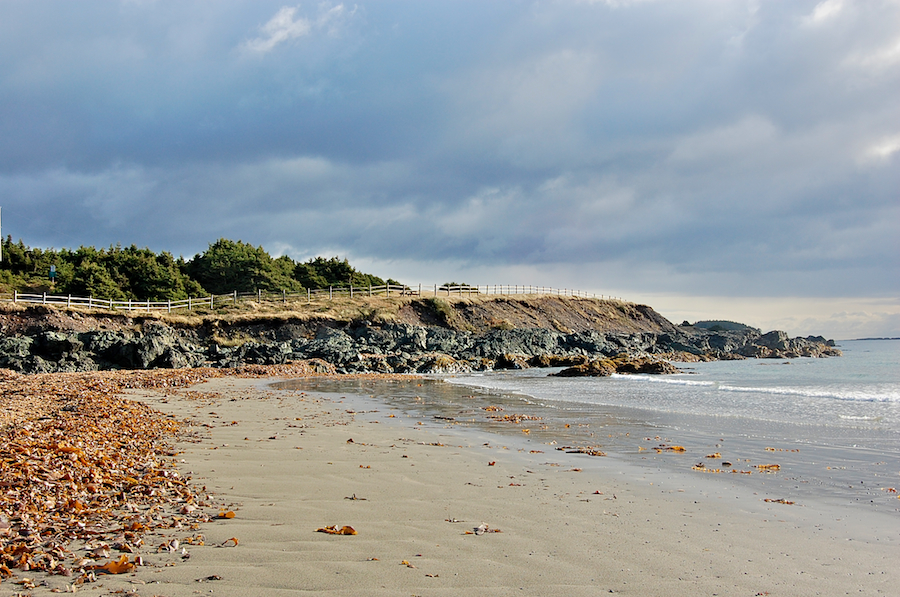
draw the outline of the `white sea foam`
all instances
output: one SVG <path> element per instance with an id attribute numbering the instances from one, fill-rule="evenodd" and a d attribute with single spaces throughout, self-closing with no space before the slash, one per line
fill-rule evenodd
<path id="1" fill-rule="evenodd" d="M 689 386 L 708 387 L 715 386 L 717 382 L 711 381 L 701 381 L 667 377 L 652 377 L 648 375 L 614 374 L 610 377 L 617 379 L 639 382 L 671 384 L 676 385 Z"/>
<path id="2" fill-rule="evenodd" d="M 797 396 L 816 398 L 829 398 L 839 400 L 867 402 L 900 402 L 900 392 L 892 391 L 885 392 L 873 391 L 847 390 L 830 389 L 811 387 L 794 388 L 788 387 L 745 387 L 722 384 L 717 387 L 720 391 L 756 393 Z"/>
<path id="3" fill-rule="evenodd" d="M 881 421 L 884 417 L 876 416 L 867 416 L 845 415 L 837 415 L 842 419 L 846 420 L 865 421 Z"/>

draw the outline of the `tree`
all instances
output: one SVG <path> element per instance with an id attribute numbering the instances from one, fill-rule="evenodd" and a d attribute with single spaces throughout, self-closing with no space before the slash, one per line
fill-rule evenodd
<path id="1" fill-rule="evenodd" d="M 384 280 L 376 276 L 359 272 L 349 264 L 348 260 L 335 257 L 328 259 L 321 257 L 316 257 L 304 263 L 297 264 L 294 270 L 294 277 L 304 286 L 309 288 L 346 287 L 351 284 L 358 287 L 373 286 L 380 286 L 385 284 Z"/>
<path id="2" fill-rule="evenodd" d="M 128 298 L 104 266 L 92 260 L 85 260 L 75 268 L 72 280 L 66 290 L 71 294 L 81 296 L 89 296 L 111 300 L 124 300 Z"/>
<path id="3" fill-rule="evenodd" d="M 0 287 L 8 291 L 47 288 L 50 266 L 56 266 L 55 293 L 81 296 L 93 296 L 104 299 L 150 301 L 176 300 L 214 293 L 253 292 L 257 290 L 297 292 L 307 288 L 345 287 L 352 283 L 355 287 L 379 286 L 385 283 L 380 277 L 356 271 L 346 259 L 317 257 L 304 263 L 296 263 L 288 256 L 273 258 L 261 247 L 255 247 L 245 242 L 221 239 L 209 245 L 208 250 L 188 261 L 165 252 L 158 254 L 147 248 L 111 246 L 107 249 L 98 249 L 92 246 L 82 246 L 75 250 L 30 248 L 20 240 L 15 244 L 10 235 L 2 241 L 4 258 L 0 265 Z"/>
<path id="4" fill-rule="evenodd" d="M 259 290 L 275 291 L 279 290 L 298 291 L 303 287 L 285 272 L 285 263 L 281 261 L 277 263 L 262 247 L 255 247 L 240 240 L 236 242 L 226 239 L 220 239 L 209 246 L 208 250 L 192 259 L 188 265 L 189 275 L 208 290 L 216 294 L 225 294 L 233 291 L 248 292 Z"/>

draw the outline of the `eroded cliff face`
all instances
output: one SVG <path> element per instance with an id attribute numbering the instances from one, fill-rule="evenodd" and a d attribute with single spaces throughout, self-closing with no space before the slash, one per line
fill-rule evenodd
<path id="1" fill-rule="evenodd" d="M 634 355 L 655 355 L 673 360 L 697 360 L 756 357 L 777 358 L 835 356 L 841 354 L 821 338 L 789 338 L 782 332 L 760 333 L 754 330 L 714 331 L 675 326 L 648 306 L 612 301 L 563 297 L 502 298 L 467 300 L 417 298 L 402 300 L 376 311 L 363 305 L 350 318 L 301 313 L 230 316 L 213 314 L 191 317 L 141 317 L 102 313 L 82 313 L 41 307 L 9 309 L 0 313 L 0 367 L 28 373 L 36 372 L 195 367 L 203 366 L 230 367 L 246 364 L 274 364 L 318 358 L 344 373 L 365 371 L 406 373 L 459 372 L 505 368 L 574 365 L 626 353 Z"/>
<path id="2" fill-rule="evenodd" d="M 344 304 L 339 308 L 301 305 L 282 310 L 255 311 L 251 309 L 235 312 L 193 314 L 130 314 L 95 311 L 90 312 L 43 306 L 6 305 L 0 312 L 0 336 L 34 336 L 44 331 L 65 332 L 91 332 L 95 331 L 140 332 L 144 326 L 159 323 L 200 336 L 217 336 L 231 339 L 267 341 L 314 337 L 322 328 L 342 329 L 398 323 L 464 332 L 485 333 L 495 330 L 528 329 L 546 329 L 566 333 L 593 331 L 624 334 L 650 332 L 654 333 L 677 332 L 677 327 L 648 306 L 619 301 L 547 296 L 527 297 L 499 297 L 486 298 L 440 297 L 394 299 L 389 301 L 369 301 L 363 296 L 351 308 Z"/>
<path id="3" fill-rule="evenodd" d="M 658 333 L 677 330 L 674 325 L 650 307 L 621 301 L 548 296 L 522 298 L 516 297 L 499 297 L 488 300 L 475 300 L 444 298 L 428 298 L 411 301 L 408 307 L 400 310 L 400 321 L 416 325 L 436 325 L 462 331 L 485 332 L 494 329 L 510 329 L 531 328 L 550 329 L 566 333 L 592 331 L 607 333 L 630 333 L 651 332 Z"/>

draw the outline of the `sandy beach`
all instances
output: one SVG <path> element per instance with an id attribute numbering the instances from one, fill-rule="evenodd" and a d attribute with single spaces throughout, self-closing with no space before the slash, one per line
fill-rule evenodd
<path id="1" fill-rule="evenodd" d="M 734 504 L 693 487 L 661 487 L 616 471 L 610 459 L 560 453 L 547 446 L 543 452 L 521 451 L 483 440 L 481 435 L 423 426 L 385 407 L 374 408 L 364 397 L 332 396 L 300 391 L 272 391 L 259 379 L 219 378 L 177 393 L 136 390 L 128 396 L 179 418 L 193 417 L 194 441 L 179 444 L 180 471 L 208 489 L 212 509 L 235 514 L 200 526 L 205 545 L 183 545 L 185 558 L 149 552 L 134 573 L 104 576 L 80 589 L 97 595 L 122 591 L 144 595 L 283 595 L 305 593 L 336 595 L 794 595 L 893 594 L 900 577 L 896 565 L 900 551 L 895 543 L 852 540 L 831 528 L 807 524 L 784 504 Z M 357 535 L 328 535 L 317 528 L 353 526 Z M 50 576 L 49 587 L 37 587 L 35 594 L 64 589 Z M 489 532 L 473 533 L 484 524 Z M 185 529 L 185 539 L 198 534 Z"/>

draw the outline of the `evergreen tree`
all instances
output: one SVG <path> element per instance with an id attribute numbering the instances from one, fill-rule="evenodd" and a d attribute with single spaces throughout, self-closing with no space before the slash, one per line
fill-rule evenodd
<path id="1" fill-rule="evenodd" d="M 309 288 L 346 287 L 351 284 L 357 287 L 380 286 L 385 284 L 384 280 L 376 276 L 359 272 L 349 264 L 348 260 L 335 257 L 328 259 L 321 257 L 316 257 L 304 263 L 297 264 L 294 270 L 294 276 L 300 283 Z"/>
<path id="2" fill-rule="evenodd" d="M 98 249 L 92 246 L 82 246 L 75 250 L 30 248 L 20 240 L 15 244 L 9 235 L 3 242 L 3 260 L 0 264 L 0 290 L 10 292 L 14 290 L 38 292 L 45 290 L 58 294 L 120 300 L 154 301 L 177 300 L 214 293 L 253 292 L 257 290 L 298 292 L 306 288 L 346 287 L 352 283 L 354 287 L 379 286 L 385 283 L 381 278 L 357 271 L 346 259 L 317 257 L 304 263 L 296 263 L 288 256 L 273 258 L 261 247 L 256 247 L 244 242 L 221 239 L 209 245 L 208 250 L 188 261 L 180 257 L 176 259 L 168 251 L 157 254 L 147 248 L 112 246 L 107 249 Z M 55 266 L 56 277 L 53 286 L 48 278 L 51 266 Z"/>
<path id="3" fill-rule="evenodd" d="M 286 273 L 284 261 L 273 260 L 271 256 L 260 247 L 255 247 L 240 240 L 236 242 L 226 239 L 221 239 L 208 246 L 208 250 L 189 262 L 188 269 L 191 277 L 212 293 L 223 294 L 236 290 L 240 292 L 252 292 L 258 290 L 276 291 L 280 290 L 295 291 L 303 290 L 301 284 Z"/>

